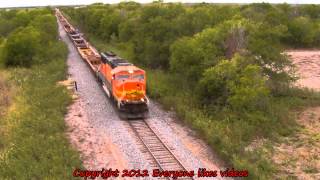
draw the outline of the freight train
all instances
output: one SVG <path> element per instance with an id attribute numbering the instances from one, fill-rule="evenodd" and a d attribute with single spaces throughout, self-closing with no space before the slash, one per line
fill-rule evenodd
<path id="1" fill-rule="evenodd" d="M 137 67 L 131 63 L 111 52 L 105 52 L 99 53 L 83 36 L 78 30 L 73 27 L 63 15 L 59 9 L 55 9 L 55 13 L 57 18 L 82 58 L 89 66 L 92 71 L 96 76 L 107 96 L 115 102 L 117 107 L 122 114 L 125 113 L 125 117 L 146 117 L 147 115 L 149 101 L 146 94 L 146 74 L 144 70 Z"/>

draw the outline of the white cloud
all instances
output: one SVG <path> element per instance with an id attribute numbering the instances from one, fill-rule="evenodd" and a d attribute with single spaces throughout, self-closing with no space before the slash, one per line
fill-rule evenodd
<path id="1" fill-rule="evenodd" d="M 11 7 L 32 6 L 37 6 L 58 5 L 67 5 L 86 4 L 91 4 L 96 2 L 111 3 L 117 3 L 122 1 L 124 0 L 0 0 L 0 7 Z M 320 4 L 320 0 L 165 0 L 165 2 L 185 2 L 183 3 L 189 2 L 198 3 L 202 2 L 221 3 L 248 3 L 259 2 L 280 3 L 284 3 L 284 2 L 292 4 Z M 144 3 L 148 3 L 154 1 L 152 0 L 136 0 L 136 2 Z"/>

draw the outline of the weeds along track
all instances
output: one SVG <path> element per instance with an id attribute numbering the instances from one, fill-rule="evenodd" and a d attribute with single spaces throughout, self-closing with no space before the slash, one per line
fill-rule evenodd
<path id="1" fill-rule="evenodd" d="M 169 170 L 180 171 L 187 171 L 187 170 L 179 160 L 178 160 L 170 149 L 160 138 L 153 130 L 148 124 L 146 121 L 142 120 L 131 120 L 127 122 L 131 128 L 136 136 L 138 141 L 138 145 L 141 151 L 146 157 L 150 164 L 151 168 L 156 169 L 163 170 L 161 171 L 166 170 L 171 171 Z M 178 178 L 181 179 L 194 179 L 190 177 L 185 177 L 187 178 Z"/>

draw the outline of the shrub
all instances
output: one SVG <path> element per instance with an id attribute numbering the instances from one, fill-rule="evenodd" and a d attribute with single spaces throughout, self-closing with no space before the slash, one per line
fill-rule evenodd
<path id="1" fill-rule="evenodd" d="M 317 31 L 315 24 L 307 17 L 297 17 L 290 22 L 288 26 L 289 33 L 290 33 L 288 38 L 289 40 L 289 42 L 291 42 L 296 46 L 304 46 L 308 47 L 313 46 Z"/>
<path id="2" fill-rule="evenodd" d="M 40 47 L 40 34 L 35 28 L 31 27 L 28 27 L 24 28 L 19 28 L 8 37 L 7 41 L 4 46 L 3 52 L 4 54 L 3 59 L 6 66 L 20 66 L 29 67 L 33 64 L 34 58 L 36 55 Z"/>
<path id="3" fill-rule="evenodd" d="M 244 110 L 256 110 L 258 103 L 266 98 L 268 94 L 268 90 L 266 86 L 266 80 L 261 72 L 261 68 L 259 66 L 251 64 L 246 65 L 245 57 L 243 57 L 236 55 L 233 59 L 229 60 L 223 60 L 218 64 L 206 70 L 203 77 L 200 81 L 200 93 L 201 97 L 205 102 L 205 104 L 230 105 L 234 109 L 239 111 Z"/>

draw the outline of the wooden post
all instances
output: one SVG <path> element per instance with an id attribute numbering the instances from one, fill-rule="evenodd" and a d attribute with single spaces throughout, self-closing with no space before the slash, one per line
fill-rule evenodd
<path id="1" fill-rule="evenodd" d="M 78 91 L 77 83 L 78 82 L 74 81 L 75 90 Z"/>

